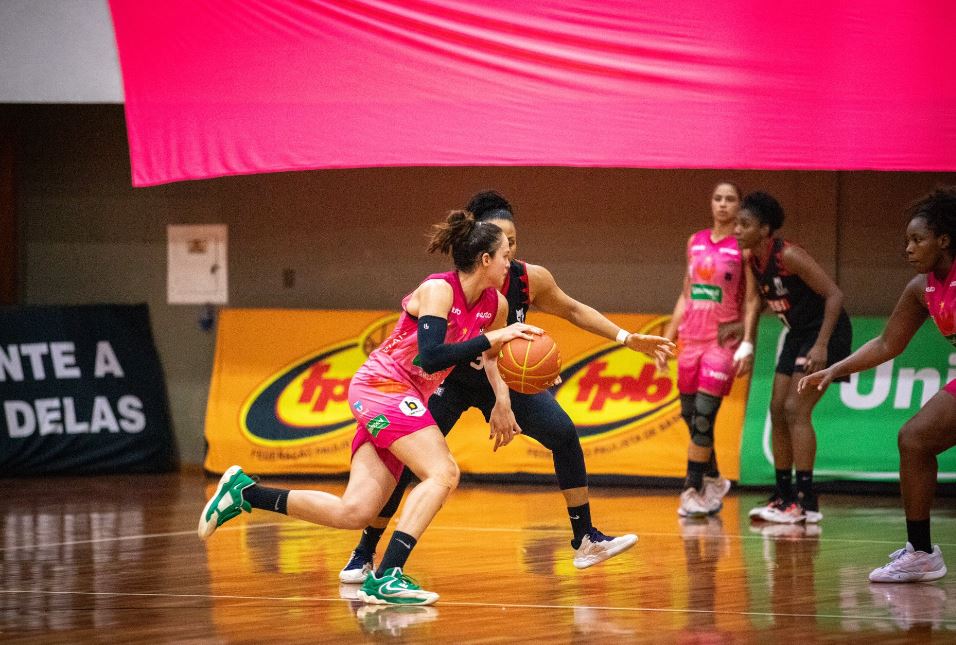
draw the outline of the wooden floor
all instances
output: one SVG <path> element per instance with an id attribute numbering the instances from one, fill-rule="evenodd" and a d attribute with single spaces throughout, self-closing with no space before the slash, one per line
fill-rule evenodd
<path id="1" fill-rule="evenodd" d="M 464 485 L 453 496 L 419 544 L 406 569 L 424 586 L 442 594 L 435 607 L 385 608 L 364 605 L 354 600 L 355 586 L 338 584 L 337 575 L 358 533 L 325 529 L 261 511 L 227 523 L 205 544 L 195 536 L 196 520 L 214 481 L 194 472 L 168 476 L 8 479 L 0 506 L 3 528 L 0 563 L 0 641 L 64 643 L 375 642 L 511 643 L 672 642 L 688 643 L 773 642 L 956 642 L 956 571 L 935 584 L 871 585 L 865 576 L 905 540 L 898 498 L 829 495 L 821 498 L 825 521 L 818 527 L 755 527 L 747 520 L 747 510 L 760 499 L 757 493 L 730 494 L 720 517 L 705 521 L 682 521 L 676 516 L 677 491 L 601 488 L 591 492 L 594 522 L 608 533 L 637 532 L 641 539 L 631 551 L 583 572 L 572 568 L 566 515 L 558 493 L 550 488 Z M 956 568 L 956 513 L 949 498 L 935 516 L 935 539 Z M 298 479 L 290 484 L 340 492 L 344 484 Z"/>

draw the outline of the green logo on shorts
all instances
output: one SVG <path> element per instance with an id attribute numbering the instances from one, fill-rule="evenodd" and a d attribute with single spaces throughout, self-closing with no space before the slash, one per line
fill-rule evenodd
<path id="1" fill-rule="evenodd" d="M 692 300 L 706 300 L 718 303 L 722 303 L 722 288 L 718 286 L 713 285 L 694 283 L 696 284 L 691 284 L 691 291 L 690 295 Z"/>
<path id="2" fill-rule="evenodd" d="M 367 423 L 367 429 L 373 437 L 377 437 L 379 433 L 390 425 L 390 422 L 384 414 L 380 414 Z"/>

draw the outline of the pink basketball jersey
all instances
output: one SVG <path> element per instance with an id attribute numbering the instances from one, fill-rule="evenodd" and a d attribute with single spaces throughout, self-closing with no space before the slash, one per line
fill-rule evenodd
<path id="1" fill-rule="evenodd" d="M 943 336 L 956 347 L 956 262 L 954 262 L 946 279 L 942 281 L 938 280 L 932 272 L 927 274 L 927 285 L 925 289 L 925 298 L 929 312 Z"/>
<path id="2" fill-rule="evenodd" d="M 365 378 L 378 377 L 411 385 L 421 393 L 422 400 L 426 401 L 453 367 L 429 375 L 419 366 L 418 355 L 417 332 L 418 320 L 404 310 L 412 294 L 407 294 L 402 302 L 402 313 L 392 332 L 372 354 L 360 370 Z M 453 271 L 429 276 L 425 280 L 440 279 L 449 283 L 453 290 L 453 303 L 448 315 L 448 323 L 445 338 L 446 343 L 462 342 L 480 335 L 496 316 L 498 305 L 498 291 L 492 287 L 485 290 L 470 308 L 467 303 L 457 272 Z"/>
<path id="3" fill-rule="evenodd" d="M 743 272 L 744 267 L 738 243 L 733 236 L 728 236 L 717 242 L 712 241 L 710 228 L 694 233 L 690 241 L 687 252 L 687 261 L 690 290 L 685 305 L 685 310 L 679 329 L 680 337 L 689 340 L 710 341 L 716 339 L 719 324 L 740 319 L 745 287 Z"/>

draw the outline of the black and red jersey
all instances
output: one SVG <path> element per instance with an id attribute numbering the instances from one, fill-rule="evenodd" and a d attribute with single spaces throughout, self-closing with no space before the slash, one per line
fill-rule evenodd
<path id="1" fill-rule="evenodd" d="M 795 332 L 807 332 L 817 330 L 821 327 L 824 318 L 825 306 L 825 298 L 818 294 L 797 275 L 787 270 L 782 260 L 783 251 L 794 244 L 780 238 L 773 238 L 769 255 L 764 266 L 760 267 L 760 259 L 752 253 L 749 260 L 761 295 L 786 326 Z"/>

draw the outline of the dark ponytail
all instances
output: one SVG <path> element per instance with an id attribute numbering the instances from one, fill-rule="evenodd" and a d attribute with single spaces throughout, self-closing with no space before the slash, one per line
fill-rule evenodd
<path id="1" fill-rule="evenodd" d="M 457 270 L 467 273 L 472 272 L 484 253 L 494 254 L 498 247 L 502 232 L 501 228 L 491 222 L 477 222 L 470 211 L 456 210 L 449 213 L 444 223 L 433 225 L 428 247 L 428 253 L 440 252 L 451 256 Z"/>

